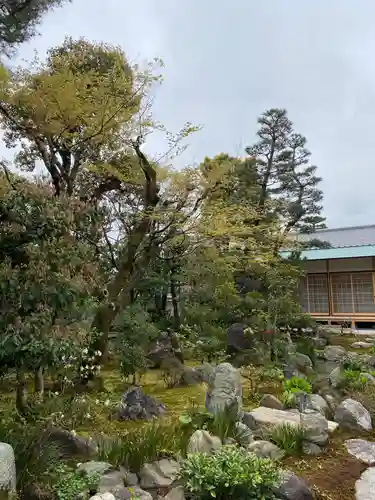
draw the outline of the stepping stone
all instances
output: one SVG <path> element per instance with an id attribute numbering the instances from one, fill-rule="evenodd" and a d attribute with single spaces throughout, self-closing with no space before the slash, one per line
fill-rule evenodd
<path id="1" fill-rule="evenodd" d="M 375 465 L 375 442 L 370 442 L 366 440 L 360 439 L 350 439 L 344 442 L 347 449 L 348 453 L 352 455 L 359 460 L 369 465 Z"/>
<path id="2" fill-rule="evenodd" d="M 250 412 L 250 413 L 258 425 L 263 426 L 288 424 L 296 426 L 301 424 L 301 416 L 300 412 L 296 411 L 291 412 L 283 410 L 279 410 L 271 408 L 265 407 L 259 407 Z M 338 425 L 337 423 L 332 421 L 328 421 L 328 432 L 331 433 L 337 429 Z"/>
<path id="3" fill-rule="evenodd" d="M 375 497 L 375 468 L 370 468 L 363 472 L 359 480 L 356 481 L 355 486 L 355 500 L 373 500 Z"/>
<path id="4" fill-rule="evenodd" d="M 371 343 L 362 341 L 358 341 L 351 344 L 352 349 L 353 348 L 369 348 L 374 346 L 374 344 L 372 341 Z"/>

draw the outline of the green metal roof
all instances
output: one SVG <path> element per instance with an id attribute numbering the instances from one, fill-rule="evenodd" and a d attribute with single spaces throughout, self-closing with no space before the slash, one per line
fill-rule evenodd
<path id="1" fill-rule="evenodd" d="M 347 258 L 364 257 L 371 257 L 375 256 L 375 245 L 361 245 L 363 246 L 340 247 L 336 248 L 322 249 L 314 249 L 301 251 L 301 258 L 309 260 L 316 260 L 339 259 Z M 289 250 L 280 252 L 281 257 L 287 258 L 291 253 Z"/>

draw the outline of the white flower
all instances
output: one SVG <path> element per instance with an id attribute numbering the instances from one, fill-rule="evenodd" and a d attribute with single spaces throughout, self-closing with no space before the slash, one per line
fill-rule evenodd
<path id="1" fill-rule="evenodd" d="M 83 463 L 77 463 L 77 467 L 80 467 L 82 464 Z"/>
<path id="2" fill-rule="evenodd" d="M 91 414 L 89 413 L 87 413 L 86 416 L 87 419 L 90 419 L 91 418 Z"/>
<path id="3" fill-rule="evenodd" d="M 96 350 L 96 355 L 99 356 L 103 355 L 102 354 L 102 353 L 99 349 L 97 352 Z"/>
<path id="4" fill-rule="evenodd" d="M 64 414 L 61 414 L 61 418 L 63 419 L 64 418 Z"/>
<path id="5" fill-rule="evenodd" d="M 60 393 L 56 391 L 54 394 L 56 396 L 60 395 L 58 394 Z"/>
<path id="6" fill-rule="evenodd" d="M 107 408 L 110 404 L 110 400 L 108 398 L 104 403 L 104 404 Z"/>
<path id="7" fill-rule="evenodd" d="M 88 350 L 89 349 L 85 348 L 82 350 L 82 354 L 86 355 L 87 353 L 88 355 Z"/>
<path id="8" fill-rule="evenodd" d="M 96 404 L 99 404 L 100 402 L 97 398 L 95 401 Z"/>
<path id="9" fill-rule="evenodd" d="M 71 433 L 73 436 L 76 436 L 77 434 L 75 430 L 72 430 Z"/>

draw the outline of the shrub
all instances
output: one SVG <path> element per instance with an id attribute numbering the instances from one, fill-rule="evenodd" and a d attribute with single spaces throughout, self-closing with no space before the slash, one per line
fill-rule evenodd
<path id="1" fill-rule="evenodd" d="M 343 372 L 344 379 L 343 386 L 349 389 L 354 390 L 358 390 L 360 391 L 364 389 L 368 383 L 368 379 L 364 374 L 359 371 L 346 369 Z"/>
<path id="2" fill-rule="evenodd" d="M 100 479 L 100 475 L 94 474 L 87 475 L 79 472 L 64 464 L 61 464 L 54 470 L 55 482 L 52 488 L 57 500 L 71 500 L 75 498 L 84 498 L 89 494 L 95 494 Z"/>
<path id="3" fill-rule="evenodd" d="M 279 473 L 276 465 L 270 459 L 262 459 L 239 448 L 232 447 L 223 447 L 212 455 L 198 453 L 188 456 L 183 463 L 180 475 L 187 491 L 193 495 L 196 500 L 208 500 L 214 497 L 218 500 L 252 500 L 259 499 L 268 500 L 275 499 L 271 489 L 279 482 Z"/>
<path id="4" fill-rule="evenodd" d="M 290 379 L 284 381 L 284 391 L 281 398 L 284 405 L 290 408 L 291 407 L 295 406 L 296 402 L 296 398 L 297 394 L 302 393 L 312 394 L 312 387 L 310 382 L 305 379 L 294 376 Z"/>
<path id="5" fill-rule="evenodd" d="M 287 455 L 298 455 L 302 454 L 303 442 L 305 438 L 305 429 L 301 426 L 295 426 L 288 423 L 287 423 L 274 427 L 268 431 L 265 438 L 272 442 L 281 448 L 285 451 Z"/>
<path id="6" fill-rule="evenodd" d="M 173 425 L 162 425 L 157 423 L 153 423 L 144 427 L 130 431 L 126 434 L 113 440 L 99 439 L 98 446 L 98 455 L 99 459 L 110 463 L 116 466 L 122 465 L 127 467 L 133 472 L 139 472 L 144 463 L 158 460 L 164 457 L 176 457 L 187 448 L 187 444 L 189 437 L 186 433 L 181 432 L 181 428 Z"/>
<path id="7" fill-rule="evenodd" d="M 348 356 L 347 355 L 342 362 L 342 367 L 346 370 L 362 372 L 362 363 L 358 360 L 352 357 Z"/>

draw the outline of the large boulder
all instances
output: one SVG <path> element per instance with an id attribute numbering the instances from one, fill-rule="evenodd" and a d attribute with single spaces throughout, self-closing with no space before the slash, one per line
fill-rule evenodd
<path id="1" fill-rule="evenodd" d="M 345 381 L 345 376 L 344 371 L 341 366 L 338 366 L 332 370 L 329 376 L 330 384 L 331 382 L 332 387 L 337 388 L 339 388 Z"/>
<path id="2" fill-rule="evenodd" d="M 70 459 L 74 457 L 87 458 L 95 457 L 97 451 L 97 447 L 95 443 L 92 439 L 79 436 L 72 432 L 57 427 L 47 428 L 42 439 L 45 446 L 51 445 L 58 448 L 62 459 Z"/>
<path id="3" fill-rule="evenodd" d="M 211 435 L 208 431 L 204 430 L 196 430 L 191 437 L 188 444 L 187 449 L 187 453 L 190 454 L 199 453 L 210 454 L 219 449 L 222 445 L 220 438 Z"/>
<path id="4" fill-rule="evenodd" d="M 181 468 L 178 462 L 170 459 L 163 459 L 156 462 L 144 464 L 139 473 L 140 481 L 140 487 L 147 490 L 170 487 L 178 477 Z"/>
<path id="5" fill-rule="evenodd" d="M 372 423 L 370 414 L 366 408 L 359 402 L 349 398 L 343 401 L 336 409 L 334 417 L 335 422 L 339 424 L 340 428 L 345 429 L 358 431 L 368 431 L 372 430 Z"/>
<path id="6" fill-rule="evenodd" d="M 15 458 L 14 451 L 11 445 L 1 442 L 0 445 L 0 498 L 1 496 L 1 491 L 9 493 L 9 499 L 16 491 L 16 471 Z"/>
<path id="7" fill-rule="evenodd" d="M 305 433 L 305 440 L 320 446 L 324 446 L 327 444 L 329 436 L 328 435 L 328 421 L 323 415 L 318 412 L 313 411 L 309 411 L 301 414 L 301 425 L 303 426 Z"/>
<path id="8" fill-rule="evenodd" d="M 265 427 L 281 425 L 285 424 L 289 424 L 295 426 L 299 426 L 301 423 L 301 413 L 297 410 L 289 411 L 283 410 L 279 410 L 263 407 L 259 407 L 250 412 L 250 413 L 259 427 Z M 338 426 L 336 422 L 328 421 L 328 432 L 331 433 L 335 431 Z"/>
<path id="9" fill-rule="evenodd" d="M 118 420 L 150 420 L 154 418 L 165 414 L 167 410 L 164 404 L 158 402 L 150 396 L 145 394 L 140 387 L 136 386 L 131 388 L 124 393 L 119 407 L 117 416 Z"/>
<path id="10" fill-rule="evenodd" d="M 347 351 L 341 346 L 337 346 L 329 345 L 325 347 L 324 352 L 324 358 L 328 361 L 335 362 L 339 362 L 343 360 L 346 356 L 347 355 Z"/>
<path id="11" fill-rule="evenodd" d="M 274 492 L 277 498 L 281 500 L 314 500 L 314 495 L 313 493 L 304 480 L 291 471 L 284 471 L 282 474 L 281 482 L 278 487 L 274 488 Z"/>
<path id="12" fill-rule="evenodd" d="M 174 358 L 178 360 L 183 364 L 184 362 L 183 356 L 179 340 L 177 334 L 170 329 L 167 329 L 167 331 L 162 333 L 160 337 L 157 341 L 153 343 L 148 351 L 147 356 L 151 368 L 160 368 L 163 361 L 168 358 Z"/>
<path id="13" fill-rule="evenodd" d="M 363 439 L 350 439 L 344 442 L 348 452 L 349 453 L 359 460 L 371 466 L 375 465 L 375 443 L 367 441 Z"/>
<path id="14" fill-rule="evenodd" d="M 247 325 L 240 323 L 234 323 L 228 328 L 227 333 L 227 350 L 228 354 L 235 354 L 241 351 L 251 349 L 253 346 L 253 341 L 251 337 L 245 333 Z"/>
<path id="15" fill-rule="evenodd" d="M 289 354 L 288 359 L 288 364 L 299 372 L 306 375 L 309 375 L 313 373 L 313 364 L 311 359 L 306 355 L 302 353 L 297 352 L 293 352 Z"/>
<path id="16" fill-rule="evenodd" d="M 356 481 L 355 486 L 355 500 L 373 500 L 374 496 L 375 488 L 375 467 L 371 467 L 362 473 L 360 479 Z"/>
<path id="17" fill-rule="evenodd" d="M 273 460 L 281 460 L 285 456 L 285 452 L 275 444 L 265 440 L 256 440 L 248 445 L 247 450 L 255 455 L 260 458 L 267 458 Z"/>
<path id="18" fill-rule="evenodd" d="M 310 408 L 320 413 L 324 416 L 327 416 L 329 412 L 329 406 L 326 400 L 319 394 L 312 394 L 310 395 L 309 396 L 309 404 Z"/>
<path id="19" fill-rule="evenodd" d="M 206 407 L 209 412 L 216 414 L 229 410 L 235 412 L 239 415 L 242 408 L 242 388 L 240 372 L 229 363 L 222 363 L 215 368 L 209 379 L 209 384 L 206 396 Z"/>
<path id="20" fill-rule="evenodd" d="M 282 410 L 284 407 L 283 403 L 276 397 L 272 395 L 268 394 L 264 394 L 260 401 L 260 406 Z"/>

